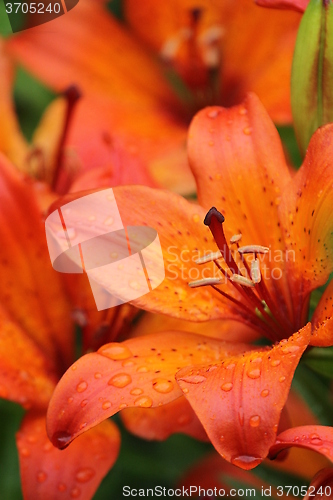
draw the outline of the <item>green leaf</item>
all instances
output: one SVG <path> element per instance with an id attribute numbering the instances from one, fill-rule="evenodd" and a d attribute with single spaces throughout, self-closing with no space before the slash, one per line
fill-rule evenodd
<path id="1" fill-rule="evenodd" d="M 303 362 L 310 368 L 317 373 L 326 377 L 333 380 L 333 347 L 327 347 L 323 348 L 317 347 L 308 351 L 303 357 Z"/>

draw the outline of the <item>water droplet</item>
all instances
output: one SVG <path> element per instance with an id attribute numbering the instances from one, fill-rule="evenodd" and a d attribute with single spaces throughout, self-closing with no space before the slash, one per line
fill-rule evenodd
<path id="1" fill-rule="evenodd" d="M 57 487 L 58 491 L 63 492 L 65 492 L 67 490 L 67 486 L 63 483 L 59 483 Z"/>
<path id="2" fill-rule="evenodd" d="M 252 379 L 256 379 L 260 377 L 261 373 L 261 370 L 258 368 L 247 372 L 247 376 Z"/>
<path id="3" fill-rule="evenodd" d="M 85 399 L 81 401 L 80 406 L 83 408 L 87 405 L 88 401 L 89 400 Z"/>
<path id="4" fill-rule="evenodd" d="M 47 441 L 44 445 L 43 450 L 46 452 L 51 451 L 51 450 L 53 447 L 51 442 L 49 441 Z"/>
<path id="5" fill-rule="evenodd" d="M 127 407 L 128 405 L 125 403 L 123 403 L 119 405 L 119 410 L 121 410 Z"/>
<path id="6" fill-rule="evenodd" d="M 260 357 L 256 357 L 258 358 L 254 358 L 252 361 L 252 363 L 261 363 L 262 362 L 262 358 Z"/>
<path id="7" fill-rule="evenodd" d="M 183 388 L 182 391 L 185 395 L 186 394 L 189 392 L 189 389 L 187 388 Z"/>
<path id="8" fill-rule="evenodd" d="M 233 384 L 231 382 L 229 383 L 224 383 L 221 387 L 222 390 L 226 392 L 228 392 L 233 388 Z"/>
<path id="9" fill-rule="evenodd" d="M 246 115 L 247 113 L 247 109 L 242 107 L 241 107 L 239 111 L 239 114 L 242 115 Z"/>
<path id="10" fill-rule="evenodd" d="M 198 384 L 203 382 L 207 380 L 206 377 L 199 375 L 190 375 L 179 379 L 181 380 L 188 383 L 193 384 Z"/>
<path id="11" fill-rule="evenodd" d="M 37 436 L 33 435 L 29 435 L 27 438 L 27 441 L 32 444 L 37 442 Z"/>
<path id="12" fill-rule="evenodd" d="M 123 367 L 127 367 L 134 366 L 135 364 L 134 362 L 130 360 L 127 360 L 123 362 L 122 365 Z"/>
<path id="13" fill-rule="evenodd" d="M 81 469 L 76 473 L 75 477 L 77 481 L 83 483 L 87 482 L 93 478 L 95 474 L 95 471 L 91 468 L 83 468 L 85 469 Z"/>
<path id="14" fill-rule="evenodd" d="M 160 393 L 168 393 L 172 391 L 174 387 L 173 383 L 171 381 L 161 378 L 157 378 L 152 381 L 153 387 L 153 389 Z"/>
<path id="15" fill-rule="evenodd" d="M 67 401 L 68 401 L 69 405 L 70 404 L 74 401 L 74 398 L 73 397 L 69 397 Z"/>
<path id="16" fill-rule="evenodd" d="M 59 431 L 55 433 L 54 434 L 51 440 L 54 446 L 60 449 L 64 449 L 68 445 L 72 438 L 72 435 L 70 434 L 66 431 Z"/>
<path id="17" fill-rule="evenodd" d="M 285 381 L 286 379 L 286 377 L 285 376 L 281 376 L 279 379 L 280 384 L 281 383 Z"/>
<path id="18" fill-rule="evenodd" d="M 137 372 L 140 373 L 146 373 L 148 372 L 148 368 L 144 366 L 140 366 L 142 367 L 138 367 Z"/>
<path id="19" fill-rule="evenodd" d="M 102 405 L 102 409 L 106 410 L 110 408 L 111 406 L 111 402 L 109 401 L 105 401 Z"/>
<path id="20" fill-rule="evenodd" d="M 200 218 L 198 214 L 194 214 L 192 218 L 192 220 L 196 223 L 200 221 Z"/>
<path id="21" fill-rule="evenodd" d="M 215 109 L 211 110 L 207 112 L 207 116 L 212 119 L 216 118 L 218 116 L 219 112 L 219 110 L 218 109 Z"/>
<path id="22" fill-rule="evenodd" d="M 129 286 L 134 290 L 140 290 L 141 286 L 137 281 L 132 280 L 132 281 L 129 282 Z"/>
<path id="23" fill-rule="evenodd" d="M 236 364 L 235 366 L 235 363 L 231 363 L 227 365 L 226 368 L 226 369 L 230 370 L 234 368 L 235 368 Z"/>
<path id="24" fill-rule="evenodd" d="M 323 442 L 319 435 L 314 433 L 310 435 L 310 444 L 314 445 L 315 446 L 319 446 L 323 445 Z"/>
<path id="25" fill-rule="evenodd" d="M 252 131 L 252 128 L 250 127 L 246 127 L 243 129 L 243 133 L 246 135 L 251 135 Z"/>
<path id="26" fill-rule="evenodd" d="M 134 404 L 137 406 L 147 408 L 151 407 L 153 404 L 153 402 L 151 398 L 147 396 L 142 396 L 134 401 Z"/>
<path id="27" fill-rule="evenodd" d="M 78 498 L 81 494 L 81 490 L 77 487 L 75 487 L 71 490 L 70 495 L 73 498 Z"/>
<path id="28" fill-rule="evenodd" d="M 300 348 L 299 346 L 295 345 L 291 345 L 289 346 L 284 347 L 280 350 L 285 354 L 297 352 Z"/>
<path id="29" fill-rule="evenodd" d="M 101 379 L 102 378 L 102 374 L 98 372 L 97 371 L 94 375 L 95 379 Z"/>
<path id="30" fill-rule="evenodd" d="M 244 424 L 244 411 L 242 407 L 239 408 L 238 416 L 240 425 L 243 426 Z"/>
<path id="31" fill-rule="evenodd" d="M 22 456 L 26 458 L 30 456 L 31 454 L 30 450 L 28 448 L 24 447 L 25 448 L 21 448 L 20 452 Z"/>
<path id="32" fill-rule="evenodd" d="M 266 397 L 269 395 L 269 390 L 266 389 L 261 392 L 261 396 L 265 398 Z"/>
<path id="33" fill-rule="evenodd" d="M 67 228 L 67 234 L 69 239 L 71 240 L 75 238 L 76 236 L 76 232 L 74 228 Z"/>
<path id="34" fill-rule="evenodd" d="M 249 421 L 251 427 L 258 427 L 260 424 L 260 420 L 261 422 L 260 416 L 256 415 L 255 415 L 251 417 Z"/>
<path id="35" fill-rule="evenodd" d="M 113 224 L 114 220 L 112 217 L 108 217 L 106 220 L 105 218 L 104 225 L 111 226 Z"/>
<path id="36" fill-rule="evenodd" d="M 44 471 L 41 471 L 37 472 L 36 476 L 37 482 L 41 483 L 45 482 L 46 478 L 47 480 L 47 475 Z"/>
<path id="37" fill-rule="evenodd" d="M 111 254 L 111 258 L 114 259 L 118 258 L 118 253 L 116 252 L 112 252 Z"/>
<path id="38" fill-rule="evenodd" d="M 250 456 L 244 455 L 242 456 L 238 456 L 231 459 L 231 463 L 243 469 L 248 470 L 252 469 L 258 465 L 262 462 L 261 458 Z"/>
<path id="39" fill-rule="evenodd" d="M 179 416 L 177 420 L 177 423 L 180 425 L 187 425 L 191 420 L 190 416 L 188 414 L 184 414 L 180 416 Z"/>
<path id="40" fill-rule="evenodd" d="M 143 392 L 143 390 L 139 388 L 135 388 L 131 390 L 130 393 L 132 395 L 141 395 Z"/>
<path id="41" fill-rule="evenodd" d="M 108 381 L 108 384 L 118 388 L 122 388 L 127 386 L 128 385 L 132 382 L 132 378 L 128 374 L 124 373 L 120 373 L 115 375 Z"/>
<path id="42" fill-rule="evenodd" d="M 124 345 L 113 343 L 111 343 L 99 349 L 98 352 L 99 353 L 113 360 L 119 360 L 126 359 L 132 356 L 132 354 L 128 347 Z"/>
<path id="43" fill-rule="evenodd" d="M 273 360 L 272 360 L 270 364 L 271 364 L 272 367 L 276 367 L 280 365 L 281 361 L 277 359 Z"/>
<path id="44" fill-rule="evenodd" d="M 81 430 L 85 428 L 87 424 L 88 423 L 84 422 L 79 425 L 79 429 Z"/>
<path id="45" fill-rule="evenodd" d="M 87 389 L 88 385 L 86 381 L 83 381 L 81 382 L 77 385 L 76 390 L 77 392 L 81 393 L 85 391 Z"/>

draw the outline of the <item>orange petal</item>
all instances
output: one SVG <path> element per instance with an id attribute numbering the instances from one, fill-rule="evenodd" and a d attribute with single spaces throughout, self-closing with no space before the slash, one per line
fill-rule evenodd
<path id="1" fill-rule="evenodd" d="M 68 449 L 60 451 L 54 447 L 47 437 L 45 427 L 45 414 L 29 413 L 25 418 L 17 435 L 17 445 L 19 453 L 20 467 L 23 495 L 26 499 L 42 500 L 46 498 L 59 499 L 68 499 L 79 498 L 83 500 L 88 500 L 92 498 L 104 476 L 113 465 L 118 455 L 120 444 L 120 437 L 118 429 L 113 422 L 109 421 L 104 422 L 97 427 L 91 430 L 79 439 Z"/>
<path id="2" fill-rule="evenodd" d="M 122 420 L 127 430 L 140 437 L 145 439 L 162 441 L 166 439 L 171 435 L 175 433 L 182 433 L 190 436 L 198 440 L 207 441 L 208 437 L 201 424 L 187 400 L 183 396 L 165 405 L 155 408 L 132 408 L 124 409 L 121 413 Z"/>
<path id="3" fill-rule="evenodd" d="M 247 345 L 221 342 L 202 336 L 189 334 L 184 332 L 166 332 L 128 340 L 122 343 L 107 344 L 96 353 L 89 354 L 79 359 L 65 374 L 56 388 L 48 410 L 48 433 L 55 445 L 62 447 L 67 444 L 77 436 L 125 407 L 141 407 L 145 408 L 156 407 L 170 402 L 180 397 L 182 393 L 175 381 L 175 373 L 181 368 L 189 365 L 215 361 L 225 356 L 241 353 L 248 349 Z"/>
<path id="4" fill-rule="evenodd" d="M 289 276 L 294 276 L 291 281 L 292 297 L 297 311 L 297 305 L 302 303 L 302 298 L 307 297 L 311 291 L 326 282 L 333 267 L 332 251 L 333 245 L 333 229 L 331 213 L 331 209 L 333 202 L 333 170 L 332 166 L 333 148 L 333 125 L 328 125 L 319 129 L 313 136 L 310 142 L 305 159 L 303 164 L 283 194 L 282 201 L 279 207 L 282 226 L 285 232 L 285 239 L 288 250 L 294 254 L 294 258 L 288 260 L 287 264 Z M 304 311 L 298 311 L 299 316 L 304 315 Z"/>
<path id="5" fill-rule="evenodd" d="M 305 425 L 307 426 L 296 427 L 285 431 L 277 436 L 275 444 L 270 448 L 269 455 L 272 460 L 281 451 L 287 448 L 294 446 L 313 450 L 325 456 L 330 460 L 333 461 L 333 428 L 317 425 Z"/>
<path id="6" fill-rule="evenodd" d="M 188 145 L 190 164 L 197 182 L 199 203 L 208 210 L 214 205 L 225 217 L 224 229 L 227 239 L 238 233 L 242 233 L 241 245 L 259 244 L 270 248 L 271 252 L 263 261 L 262 271 L 266 284 L 274 298 L 276 304 L 290 317 L 291 313 L 288 279 L 286 274 L 283 235 L 278 217 L 278 206 L 286 186 L 290 182 L 291 176 L 285 160 L 280 139 L 272 122 L 257 97 L 251 94 L 245 99 L 244 104 L 229 109 L 216 107 L 208 108 L 199 112 L 190 125 Z"/>
<path id="7" fill-rule="evenodd" d="M 312 499 L 315 500 L 319 500 L 323 498 L 323 496 L 331 496 L 333 491 L 333 468 L 329 467 L 331 468 L 326 468 L 319 471 L 312 480 L 308 489 L 308 493 L 304 498 L 304 500 L 308 500 Z"/>
<path id="8" fill-rule="evenodd" d="M 72 360 L 72 325 L 69 306 L 65 297 L 59 274 L 53 270 L 47 248 L 44 225 L 31 185 L 23 179 L 17 171 L 5 158 L 0 156 L 0 190 L 2 202 L 2 208 L 0 216 L 0 272 L 2 280 L 0 295 L 1 302 L 10 315 L 54 362 L 59 363 L 59 371 L 63 370 Z"/>
<path id="9" fill-rule="evenodd" d="M 46 358 L 45 354 L 35 343 L 9 316 L 1 305 L 0 312 L 0 397 L 22 404 L 25 408 L 36 407 L 46 408 L 57 381 L 54 364 Z"/>
<path id="10" fill-rule="evenodd" d="M 309 324 L 300 331 L 266 352 L 253 352 L 241 357 L 232 358 L 217 364 L 200 368 L 186 368 L 177 373 L 176 378 L 183 391 L 200 420 L 217 451 L 228 461 L 244 469 L 249 470 L 261 463 L 268 453 L 270 446 L 274 443 L 281 412 L 287 399 L 293 375 L 302 354 L 308 344 L 312 329 Z"/>
<path id="11" fill-rule="evenodd" d="M 304 12 L 309 2 L 309 0 L 254 0 L 257 5 L 270 8 L 285 9 L 295 10 L 299 12 Z"/>
<path id="12" fill-rule="evenodd" d="M 313 335 L 311 341 L 311 345 L 316 346 L 320 346 L 325 347 L 333 345 L 333 279 L 327 287 L 318 304 L 316 308 L 311 321 L 313 326 Z"/>

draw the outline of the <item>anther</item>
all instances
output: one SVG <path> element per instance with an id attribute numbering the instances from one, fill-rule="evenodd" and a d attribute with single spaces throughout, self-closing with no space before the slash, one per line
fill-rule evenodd
<path id="1" fill-rule="evenodd" d="M 217 222 L 223 223 L 225 219 L 222 213 L 218 211 L 215 207 L 212 207 L 205 216 L 204 223 L 206 226 L 210 226 L 213 216 L 219 221 Z"/>
<path id="2" fill-rule="evenodd" d="M 252 280 L 255 284 L 260 283 L 261 279 L 261 277 L 260 264 L 258 259 L 256 259 L 251 262 L 251 278 Z"/>
<path id="3" fill-rule="evenodd" d="M 255 286 L 255 283 L 249 279 L 240 275 L 236 274 L 234 274 L 230 277 L 230 281 L 231 281 L 237 284 L 248 287 L 252 287 L 251 288 Z"/>
<path id="4" fill-rule="evenodd" d="M 200 265 L 205 263 L 214 261 L 223 257 L 220 251 L 219 251 L 217 252 L 210 253 L 199 258 L 195 261 L 195 263 Z"/>
<path id="5" fill-rule="evenodd" d="M 203 278 L 205 279 L 196 280 L 188 283 L 188 285 L 192 288 L 193 288 L 210 285 L 225 284 L 225 280 L 224 279 L 216 278 Z"/>
<path id="6" fill-rule="evenodd" d="M 259 245 L 249 245 L 245 246 L 238 248 L 238 252 L 241 254 L 265 254 L 269 252 L 269 249 L 270 248 Z"/>
<path id="7" fill-rule="evenodd" d="M 241 232 L 240 234 L 236 234 L 231 237 L 230 240 L 230 244 L 234 244 L 239 242 L 241 240 L 242 236 Z"/>

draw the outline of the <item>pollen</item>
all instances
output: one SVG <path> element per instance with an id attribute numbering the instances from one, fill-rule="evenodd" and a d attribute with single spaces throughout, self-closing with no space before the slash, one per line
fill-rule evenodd
<path id="1" fill-rule="evenodd" d="M 217 285 L 223 283 L 224 285 L 225 281 L 224 279 L 216 278 L 203 278 L 205 279 L 201 279 L 190 282 L 187 284 L 192 288 L 194 288 L 209 285 Z"/>
<path id="2" fill-rule="evenodd" d="M 239 242 L 241 240 L 242 236 L 242 234 L 240 233 L 238 234 L 233 235 L 230 239 L 230 244 L 234 244 Z"/>
<path id="3" fill-rule="evenodd" d="M 200 265 L 205 263 L 214 261 L 223 257 L 220 251 L 219 251 L 217 252 L 210 253 L 199 258 L 195 261 L 195 263 Z"/>
<path id="4" fill-rule="evenodd" d="M 258 259 L 255 259 L 255 260 L 251 262 L 251 278 L 252 280 L 255 284 L 260 283 L 261 279 L 261 277 L 260 264 Z"/>
<path id="5" fill-rule="evenodd" d="M 241 275 L 235 274 L 233 274 L 230 278 L 231 281 L 237 284 L 248 287 L 254 287 L 255 285 L 255 283 L 251 280 Z"/>
<path id="6" fill-rule="evenodd" d="M 265 254 L 269 252 L 269 248 L 261 245 L 248 245 L 238 248 L 238 252 L 241 254 L 250 254 L 248 253 L 257 254 Z"/>

